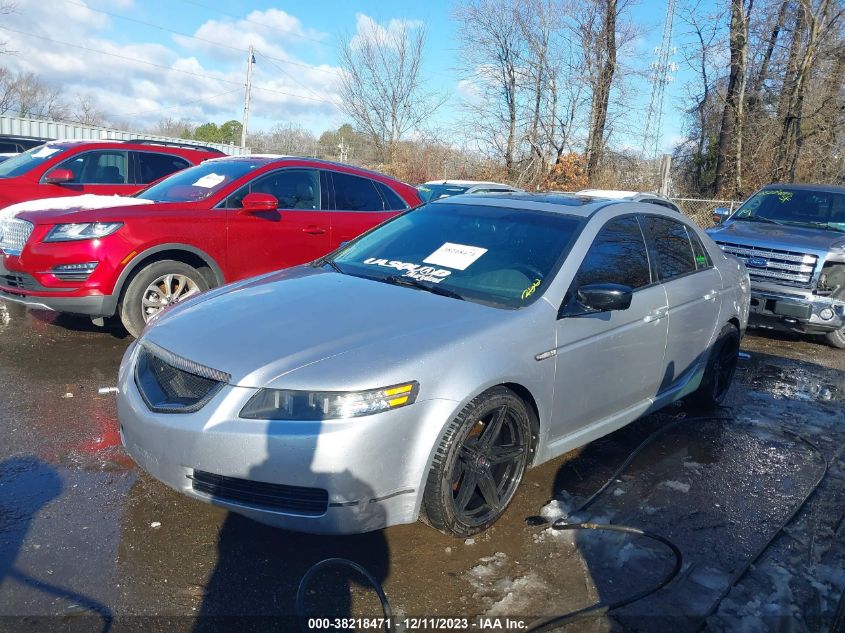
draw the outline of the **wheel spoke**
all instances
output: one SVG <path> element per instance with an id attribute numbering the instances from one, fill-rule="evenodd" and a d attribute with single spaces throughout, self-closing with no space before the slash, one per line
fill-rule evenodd
<path id="1" fill-rule="evenodd" d="M 486 454 L 491 448 L 500 434 L 507 411 L 507 406 L 503 406 L 498 409 L 487 427 L 483 432 L 479 440 L 479 449 Z"/>
<path id="2" fill-rule="evenodd" d="M 500 507 L 500 500 L 498 487 L 489 469 L 485 469 L 485 471 L 478 476 L 478 486 L 489 508 L 497 511 Z"/>
<path id="3" fill-rule="evenodd" d="M 524 451 L 524 445 L 511 445 L 509 446 L 495 446 L 491 448 L 487 455 L 487 458 L 490 464 L 494 465 L 514 461 L 520 457 Z"/>
<path id="4" fill-rule="evenodd" d="M 478 483 L 478 477 L 474 470 L 464 469 L 464 476 L 459 488 L 457 497 L 455 499 L 455 508 L 460 513 L 464 512 L 474 493 Z"/>

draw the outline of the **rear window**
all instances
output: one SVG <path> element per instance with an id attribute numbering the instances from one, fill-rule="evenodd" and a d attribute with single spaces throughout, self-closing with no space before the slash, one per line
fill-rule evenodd
<path id="1" fill-rule="evenodd" d="M 375 187 L 375 183 L 370 179 L 333 171 L 332 177 L 334 185 L 335 199 L 335 209 L 345 211 L 359 211 L 368 212 L 384 211 L 385 205 L 380 194 Z"/>
<path id="2" fill-rule="evenodd" d="M 403 210 L 408 208 L 408 204 L 392 189 L 383 183 L 376 181 L 374 181 L 381 194 L 384 199 L 387 206 L 390 210 Z"/>
<path id="3" fill-rule="evenodd" d="M 9 178 L 19 176 L 27 173 L 31 170 L 58 156 L 67 150 L 61 147 L 48 145 L 42 145 L 12 157 L 0 164 L 0 178 Z"/>
<path id="4" fill-rule="evenodd" d="M 137 152 L 136 181 L 137 184 L 148 184 L 175 172 L 189 167 L 190 163 L 186 160 L 180 157 L 167 154 L 150 152 Z"/>

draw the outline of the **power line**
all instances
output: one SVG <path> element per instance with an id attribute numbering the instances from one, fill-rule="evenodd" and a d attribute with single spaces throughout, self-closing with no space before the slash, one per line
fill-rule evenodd
<path id="1" fill-rule="evenodd" d="M 273 62 L 271 58 L 259 51 L 255 51 L 272 66 L 279 70 L 284 75 L 306 90 L 307 90 L 316 96 L 320 100 L 340 108 L 338 103 L 333 100 L 322 97 L 315 91 L 295 78 L 294 76 L 290 74 L 277 64 Z"/>
<path id="2" fill-rule="evenodd" d="M 3 30 L 25 36 L 32 37 L 53 43 L 71 47 L 132 62 L 192 76 L 208 80 L 215 81 L 232 85 L 241 86 L 241 82 L 215 77 L 152 62 L 111 52 L 63 41 L 37 34 L 27 32 L 0 25 L 0 30 Z M 257 86 L 254 88 L 267 92 L 300 99 L 326 102 L 324 100 L 274 89 Z"/>
<path id="3" fill-rule="evenodd" d="M 151 113 L 159 112 L 186 106 L 201 102 L 207 102 L 223 96 L 241 91 L 237 88 L 222 93 L 177 104 L 160 108 L 125 114 L 117 115 L 123 117 L 135 117 Z"/>

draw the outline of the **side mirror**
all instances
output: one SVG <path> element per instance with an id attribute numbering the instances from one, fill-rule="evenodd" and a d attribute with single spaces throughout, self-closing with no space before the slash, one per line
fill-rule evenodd
<path id="1" fill-rule="evenodd" d="M 626 310 L 630 307 L 632 300 L 632 290 L 630 287 L 618 284 L 609 284 L 592 284 L 581 286 L 577 292 L 577 300 L 584 306 L 592 310 L 599 311 Z"/>
<path id="2" fill-rule="evenodd" d="M 50 171 L 45 175 L 44 180 L 46 183 L 53 184 L 63 184 L 71 182 L 75 179 L 75 177 L 72 171 L 68 169 L 57 168 Z"/>
<path id="3" fill-rule="evenodd" d="M 722 207 L 716 207 L 713 212 L 712 219 L 716 222 L 720 224 L 731 215 L 731 211 L 729 209 Z"/>
<path id="4" fill-rule="evenodd" d="M 278 209 L 278 202 L 277 198 L 270 194 L 254 192 L 245 195 L 242 201 L 242 207 L 241 211 L 247 213 L 251 212 L 270 211 L 274 211 Z"/>

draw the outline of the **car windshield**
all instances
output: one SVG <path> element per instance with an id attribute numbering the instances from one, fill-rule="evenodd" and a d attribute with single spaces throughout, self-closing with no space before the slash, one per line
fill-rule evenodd
<path id="1" fill-rule="evenodd" d="M 227 185 L 261 166 L 260 162 L 241 160 L 211 160 L 194 167 L 185 169 L 174 174 L 136 194 L 136 197 L 161 202 L 185 202 L 203 200 L 213 195 Z"/>
<path id="2" fill-rule="evenodd" d="M 470 187 L 466 186 L 447 184 L 426 184 L 417 186 L 421 199 L 425 202 L 437 200 L 437 199 L 461 194 L 467 191 Z"/>
<path id="3" fill-rule="evenodd" d="M 48 145 L 42 145 L 37 147 L 16 155 L 0 163 L 0 178 L 7 178 L 19 176 L 24 174 L 48 160 L 67 150 L 66 148 Z"/>
<path id="4" fill-rule="evenodd" d="M 541 296 L 568 252 L 582 222 L 581 218 L 563 214 L 493 206 L 439 203 L 425 205 L 399 216 L 352 242 L 325 263 L 342 273 L 400 285 L 413 285 L 418 289 L 494 306 L 512 308 L 527 305 Z"/>
<path id="5" fill-rule="evenodd" d="M 795 189 L 787 187 L 780 187 L 775 189 L 765 189 L 758 192 L 742 205 L 731 219 L 737 220 L 756 221 L 796 226 L 801 226 L 845 232 L 845 193 L 833 192 L 821 190 Z"/>

